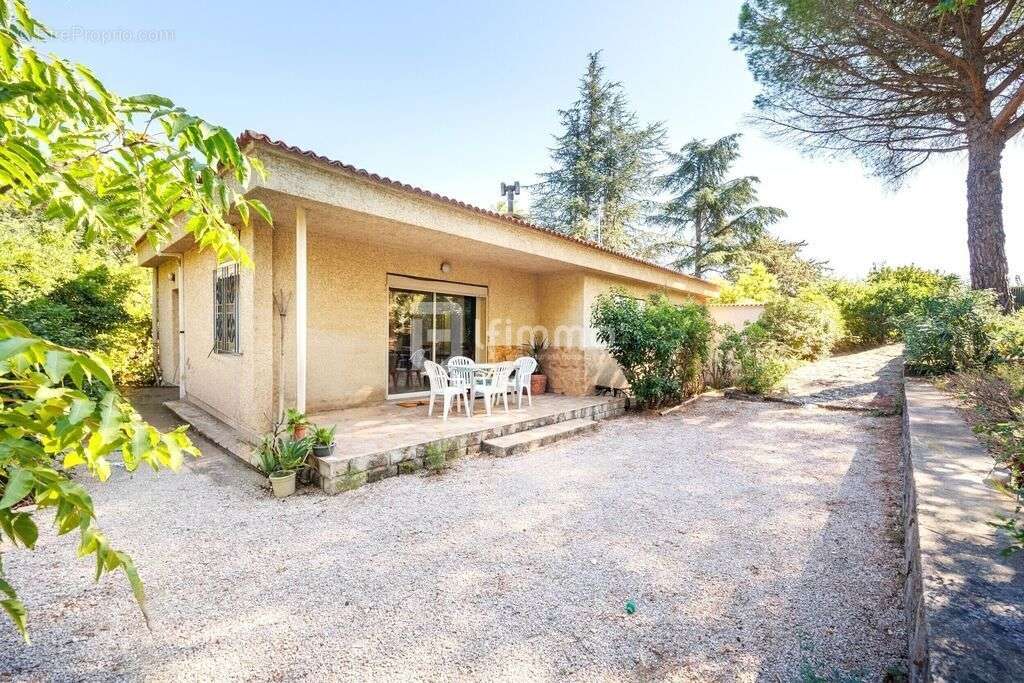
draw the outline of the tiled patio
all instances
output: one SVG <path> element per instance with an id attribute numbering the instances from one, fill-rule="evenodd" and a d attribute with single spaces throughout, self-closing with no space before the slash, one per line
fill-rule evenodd
<path id="1" fill-rule="evenodd" d="M 479 401 L 471 418 L 459 412 L 451 413 L 447 421 L 441 419 L 439 398 L 433 416 L 427 416 L 427 406 L 403 407 L 394 402 L 314 414 L 310 416 L 312 422 L 323 425 L 335 424 L 337 449 L 334 456 L 318 461 L 322 489 L 334 493 L 421 467 L 425 448 L 431 444 L 443 444 L 461 454 L 478 452 L 483 440 L 578 418 L 601 419 L 622 414 L 626 400 L 606 396 L 576 397 L 552 394 L 534 397 L 532 408 L 525 403 L 519 410 L 512 405 L 507 414 L 500 406 L 487 416 Z"/>

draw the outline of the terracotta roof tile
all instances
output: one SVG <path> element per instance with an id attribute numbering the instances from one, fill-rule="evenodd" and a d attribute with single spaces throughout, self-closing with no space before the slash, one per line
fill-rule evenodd
<path id="1" fill-rule="evenodd" d="M 682 273 L 653 262 L 603 246 L 592 241 L 572 236 L 542 225 L 514 216 L 486 209 L 377 174 L 318 154 L 310 150 L 303 149 L 272 138 L 266 134 L 251 130 L 246 130 L 238 138 L 239 145 L 243 147 L 251 143 L 260 143 L 340 169 L 373 182 L 429 198 L 492 218 L 523 227 L 539 231 L 666 272 L 679 277 L 713 287 L 714 283 Z"/>

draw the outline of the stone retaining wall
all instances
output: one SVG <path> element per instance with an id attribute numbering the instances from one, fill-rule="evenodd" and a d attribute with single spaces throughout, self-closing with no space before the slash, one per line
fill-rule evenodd
<path id="1" fill-rule="evenodd" d="M 482 441 L 564 421 L 581 418 L 597 420 L 606 419 L 620 415 L 625 411 L 626 402 L 625 398 L 609 398 L 606 402 L 520 422 L 491 428 L 358 457 L 339 462 L 322 459 L 318 461 L 320 485 L 325 492 L 333 494 L 354 489 L 366 484 L 400 474 L 412 473 L 424 467 L 424 458 L 428 447 L 435 446 L 445 449 L 452 458 L 480 453 Z"/>
<path id="2" fill-rule="evenodd" d="M 948 680 L 1008 681 L 1024 679 L 1024 554 L 1004 558 L 999 551 L 1009 544 L 1009 536 L 987 524 L 1014 512 L 1013 500 L 984 483 L 994 461 L 964 421 L 952 399 L 924 379 L 907 379 L 904 384 L 903 430 L 901 444 L 904 469 L 903 531 L 907 575 L 904 589 L 908 636 L 909 679 L 913 681 Z"/>

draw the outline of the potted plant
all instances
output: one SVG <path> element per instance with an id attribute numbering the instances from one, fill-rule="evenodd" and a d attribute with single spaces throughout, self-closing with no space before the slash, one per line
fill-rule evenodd
<path id="1" fill-rule="evenodd" d="M 547 384 L 547 376 L 543 373 L 542 366 L 542 357 L 548 348 L 549 343 L 546 337 L 542 334 L 538 334 L 533 337 L 529 343 L 523 344 L 523 349 L 526 354 L 531 357 L 537 362 L 537 366 L 531 377 L 531 395 L 542 394 L 546 392 Z"/>
<path id="2" fill-rule="evenodd" d="M 306 436 L 307 430 L 309 425 L 309 421 L 306 415 L 302 412 L 295 409 L 288 409 L 286 413 L 286 422 L 288 430 L 293 439 L 300 440 Z"/>
<path id="3" fill-rule="evenodd" d="M 274 495 L 279 498 L 287 497 L 295 492 L 296 471 L 305 466 L 306 460 L 312 448 L 312 441 L 307 438 L 296 440 L 282 440 L 270 435 L 263 438 L 256 450 L 259 469 L 268 476 Z"/>
<path id="4" fill-rule="evenodd" d="M 335 446 L 335 437 L 336 425 L 329 426 L 314 426 L 312 430 L 312 450 L 314 455 L 319 458 L 329 457 L 334 454 Z"/>
<path id="5" fill-rule="evenodd" d="M 257 468 L 267 476 L 273 490 L 275 497 L 282 498 L 292 494 L 295 489 L 295 471 L 285 471 L 280 460 L 280 441 L 272 436 L 265 436 L 256 450 L 257 462 Z"/>

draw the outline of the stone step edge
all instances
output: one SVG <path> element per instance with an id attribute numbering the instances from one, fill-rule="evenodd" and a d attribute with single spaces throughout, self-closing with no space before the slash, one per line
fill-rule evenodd
<path id="1" fill-rule="evenodd" d="M 256 466 L 252 458 L 253 446 L 249 443 L 233 428 L 207 412 L 187 402 L 178 400 L 163 402 L 165 407 L 197 433 L 220 448 L 251 466 Z"/>
<path id="2" fill-rule="evenodd" d="M 527 430 L 523 430 L 515 433 L 483 441 L 481 445 L 484 452 L 493 456 L 503 457 L 529 451 L 584 432 L 596 429 L 598 425 L 598 420 L 583 418 L 575 418 Z"/>

